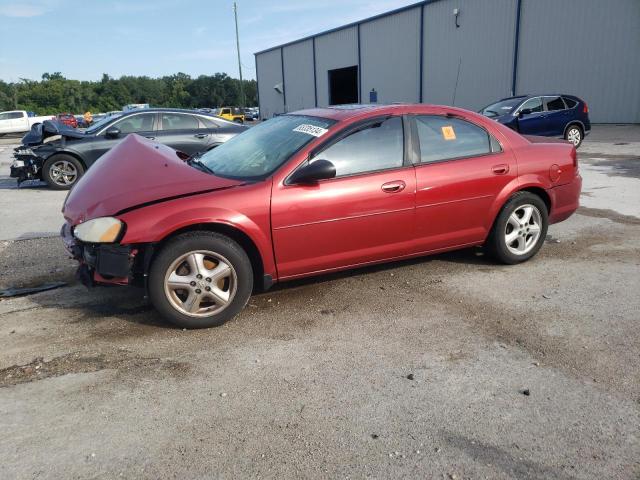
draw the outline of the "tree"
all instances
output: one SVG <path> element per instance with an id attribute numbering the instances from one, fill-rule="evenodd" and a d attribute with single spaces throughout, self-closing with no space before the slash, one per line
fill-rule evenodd
<path id="1" fill-rule="evenodd" d="M 95 113 L 121 109 L 125 105 L 131 103 L 147 103 L 151 106 L 185 108 L 232 106 L 239 104 L 240 82 L 224 73 L 217 73 L 213 75 L 202 75 L 194 79 L 182 72 L 160 78 L 152 78 L 145 76 L 125 76 L 115 79 L 104 73 L 99 81 L 80 81 L 65 78 L 61 72 L 44 72 L 39 81 L 24 79 L 14 83 L 0 82 L 0 110 L 21 109 L 35 111 L 43 115 L 66 112 L 79 113 L 89 110 Z M 257 105 L 257 84 L 253 79 L 243 82 L 247 105 Z"/>

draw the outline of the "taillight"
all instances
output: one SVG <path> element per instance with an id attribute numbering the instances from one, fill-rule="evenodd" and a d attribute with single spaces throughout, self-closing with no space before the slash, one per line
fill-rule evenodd
<path id="1" fill-rule="evenodd" d="M 583 108 L 583 113 L 585 113 L 585 114 L 589 112 L 588 106 L 585 101 Z"/>

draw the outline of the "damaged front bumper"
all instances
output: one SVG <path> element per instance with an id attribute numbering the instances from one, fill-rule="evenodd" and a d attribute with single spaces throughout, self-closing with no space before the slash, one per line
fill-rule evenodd
<path id="1" fill-rule="evenodd" d="M 17 179 L 18 184 L 28 180 L 32 180 L 41 179 L 41 172 L 44 159 L 34 154 L 32 150 L 19 147 L 14 150 L 14 160 L 10 168 L 10 177 Z"/>
<path id="2" fill-rule="evenodd" d="M 92 287 L 98 285 L 122 285 L 139 284 L 139 280 L 147 276 L 138 270 L 138 256 L 141 248 L 119 244 L 89 244 L 78 241 L 73 235 L 72 227 L 66 222 L 61 229 L 61 236 L 66 249 L 80 264 L 75 276 L 87 287 Z"/>

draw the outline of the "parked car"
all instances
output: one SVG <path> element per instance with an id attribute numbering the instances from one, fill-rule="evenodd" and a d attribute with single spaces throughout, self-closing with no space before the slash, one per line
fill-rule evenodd
<path id="1" fill-rule="evenodd" d="M 240 123 L 244 123 L 245 119 L 245 115 L 239 108 L 235 107 L 222 107 L 217 109 L 216 113 L 219 117 L 235 122 Z"/>
<path id="2" fill-rule="evenodd" d="M 269 288 L 273 283 L 392 260 L 482 245 L 500 261 L 512 265 L 532 258 L 543 245 L 548 225 L 566 219 L 577 209 L 581 186 L 574 146 L 566 142 L 537 137 L 526 138 L 508 128 L 481 115 L 456 108 L 422 105 L 396 105 L 317 109 L 286 114 L 264 122 L 186 164 L 173 150 L 132 134 L 92 167 L 69 194 L 62 210 L 66 221 L 61 232 L 68 250 L 81 262 L 79 275 L 86 284 L 143 285 L 156 309 L 172 323 L 188 329 L 221 325 L 242 310 L 254 288 Z"/>
<path id="3" fill-rule="evenodd" d="M 64 114 L 59 114 L 56 116 L 56 120 L 61 123 L 72 128 L 77 128 L 78 126 L 78 122 L 75 116 L 69 113 L 62 113 Z"/>
<path id="4" fill-rule="evenodd" d="M 55 119 L 55 116 L 42 116 L 28 115 L 28 112 L 21 110 L 10 111 L 0 112 L 0 136 L 9 133 L 17 133 L 28 132 L 34 124 L 42 123 L 43 121 Z"/>
<path id="5" fill-rule="evenodd" d="M 256 108 L 250 107 L 248 108 L 244 108 L 243 111 L 246 120 L 254 120 L 258 119 L 258 112 Z"/>
<path id="6" fill-rule="evenodd" d="M 122 110 L 124 113 L 136 110 L 145 109 L 149 109 L 150 105 L 148 103 L 145 103 L 141 104 L 129 104 L 124 106 Z"/>
<path id="7" fill-rule="evenodd" d="M 15 149 L 11 174 L 19 183 L 31 179 L 42 179 L 53 189 L 70 189 L 93 163 L 130 133 L 135 133 L 182 151 L 188 156 L 214 148 L 247 128 L 211 115 L 197 114 L 192 111 L 173 109 L 145 109 L 126 113 L 119 117 L 115 116 L 107 117 L 81 132 L 63 125 L 46 122 L 36 127 L 23 137 L 23 145 Z"/>
<path id="8" fill-rule="evenodd" d="M 480 113 L 493 119 L 523 134 L 563 138 L 578 147 L 591 128 L 589 117 L 589 110 L 586 102 L 575 96 L 562 94 L 564 95 L 529 95 L 505 98 L 482 109 Z"/>

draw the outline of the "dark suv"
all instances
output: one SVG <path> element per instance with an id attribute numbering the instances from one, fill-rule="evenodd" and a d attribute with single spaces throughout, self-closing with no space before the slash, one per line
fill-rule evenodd
<path id="1" fill-rule="evenodd" d="M 482 109 L 480 113 L 501 123 L 522 134 L 564 138 L 578 147 L 584 138 L 590 131 L 591 126 L 588 114 L 588 106 L 583 100 L 575 96 L 555 94 L 551 95 L 528 95 L 505 98 Z"/>

